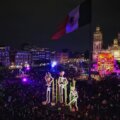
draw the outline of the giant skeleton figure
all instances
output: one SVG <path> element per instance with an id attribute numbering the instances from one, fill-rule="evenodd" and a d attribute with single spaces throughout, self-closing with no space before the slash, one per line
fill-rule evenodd
<path id="1" fill-rule="evenodd" d="M 68 104 L 70 107 L 70 111 L 76 111 L 74 110 L 78 111 L 77 101 L 78 97 L 78 93 L 75 88 L 75 81 L 73 81 L 73 86 L 70 87 L 70 91 L 69 98 L 70 102 Z"/>
<path id="2" fill-rule="evenodd" d="M 46 73 L 45 77 L 47 89 L 46 92 L 46 104 L 49 104 L 51 100 L 50 98 L 51 94 L 51 85 L 54 79 L 51 75 L 51 73 L 47 72 L 49 73 Z"/>
<path id="3" fill-rule="evenodd" d="M 60 103 L 63 103 L 64 101 L 63 99 L 65 98 L 65 104 L 67 104 L 67 87 L 68 81 L 64 76 L 65 72 L 63 70 L 62 72 L 61 70 L 60 75 L 58 79 L 58 83 L 59 93 L 59 99 Z"/>

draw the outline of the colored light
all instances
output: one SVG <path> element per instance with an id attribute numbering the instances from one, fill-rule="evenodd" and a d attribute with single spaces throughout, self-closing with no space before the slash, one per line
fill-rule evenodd
<path id="1" fill-rule="evenodd" d="M 54 60 L 51 65 L 52 68 L 56 66 L 57 64 L 56 60 L 55 62 Z"/>
<path id="2" fill-rule="evenodd" d="M 97 64 L 99 73 L 109 74 L 113 72 L 114 70 L 114 58 L 112 54 L 108 53 L 101 53 L 98 55 L 98 59 Z"/>
<path id="3" fill-rule="evenodd" d="M 23 82 L 27 82 L 27 78 L 23 78 L 22 80 Z"/>
<path id="4" fill-rule="evenodd" d="M 30 67 L 27 67 L 26 70 L 30 70 Z"/>

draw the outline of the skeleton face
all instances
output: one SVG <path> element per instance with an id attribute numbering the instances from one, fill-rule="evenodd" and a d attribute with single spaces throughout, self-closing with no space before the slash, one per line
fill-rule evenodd
<path id="1" fill-rule="evenodd" d="M 65 73 L 66 72 L 62 71 L 60 72 L 60 76 L 62 76 L 63 77 Z"/>
<path id="2" fill-rule="evenodd" d="M 45 77 L 46 81 L 48 81 L 48 83 L 51 79 L 51 75 L 48 71 L 48 74 L 47 72 Z"/>
<path id="3" fill-rule="evenodd" d="M 51 79 L 49 76 L 47 79 L 48 83 Z"/>

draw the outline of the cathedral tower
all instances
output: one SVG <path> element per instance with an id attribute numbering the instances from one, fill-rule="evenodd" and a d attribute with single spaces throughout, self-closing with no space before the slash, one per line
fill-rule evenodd
<path id="1" fill-rule="evenodd" d="M 98 59 L 97 58 L 98 53 L 100 53 L 102 49 L 103 39 L 103 35 L 101 31 L 100 32 L 100 27 L 96 27 L 96 30 L 93 35 L 93 53 L 92 57 L 94 62 Z"/>

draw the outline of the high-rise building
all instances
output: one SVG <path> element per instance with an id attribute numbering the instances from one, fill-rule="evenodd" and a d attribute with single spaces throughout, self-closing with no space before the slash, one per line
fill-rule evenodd
<path id="1" fill-rule="evenodd" d="M 10 51 L 10 47 L 6 47 L 8 46 L 4 47 L 0 47 L 0 63 L 5 66 L 9 66 L 10 64 L 10 54 L 9 56 Z"/>

